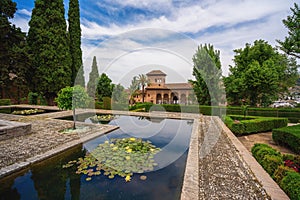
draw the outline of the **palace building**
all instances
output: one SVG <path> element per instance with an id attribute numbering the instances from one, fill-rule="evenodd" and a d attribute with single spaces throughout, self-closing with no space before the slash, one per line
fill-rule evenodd
<path id="1" fill-rule="evenodd" d="M 189 83 L 166 83 L 166 74 L 160 70 L 153 70 L 146 74 L 147 78 L 148 78 L 149 82 L 148 86 L 145 89 L 145 94 L 144 101 L 146 102 L 150 102 L 156 104 L 192 104 L 191 100 L 189 100 L 189 96 L 193 93 L 193 89 L 191 84 Z M 142 102 L 142 95 L 140 91 L 140 94 L 135 97 L 135 102 Z"/>

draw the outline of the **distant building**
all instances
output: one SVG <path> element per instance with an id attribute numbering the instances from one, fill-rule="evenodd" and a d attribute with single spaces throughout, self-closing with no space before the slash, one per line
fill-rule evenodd
<path id="1" fill-rule="evenodd" d="M 189 83 L 166 83 L 166 74 L 159 70 L 154 70 L 146 74 L 148 78 L 149 82 L 148 86 L 145 89 L 145 96 L 144 101 L 147 102 L 151 102 L 155 104 L 190 104 L 193 102 L 189 98 L 193 93 L 193 89 L 191 84 Z M 142 93 L 140 90 L 134 99 L 135 101 L 136 102 L 142 102 Z"/>

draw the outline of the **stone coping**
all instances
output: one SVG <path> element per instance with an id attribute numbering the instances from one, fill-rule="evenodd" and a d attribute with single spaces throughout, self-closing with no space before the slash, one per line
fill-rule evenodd
<path id="1" fill-rule="evenodd" d="M 103 135 L 112 131 L 119 128 L 118 126 L 105 125 L 105 128 L 95 132 L 87 135 L 76 140 L 71 141 L 58 146 L 53 149 L 52 149 L 41 154 L 36 155 L 27 159 L 24 161 L 18 162 L 8 166 L 0 169 L 0 178 L 2 178 L 12 174 L 30 166 L 30 165 L 44 160 L 58 154 L 71 148 L 75 146 L 93 139 L 99 136 Z M 78 125 L 80 124 L 84 124 L 82 123 L 78 123 Z"/>

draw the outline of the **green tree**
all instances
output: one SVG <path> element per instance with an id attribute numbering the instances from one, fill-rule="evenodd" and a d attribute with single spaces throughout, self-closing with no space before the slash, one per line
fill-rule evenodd
<path id="1" fill-rule="evenodd" d="M 113 102 L 118 103 L 126 103 L 127 101 L 127 96 L 128 96 L 126 92 L 125 93 L 125 89 L 121 84 L 117 84 L 116 86 L 115 84 L 112 94 L 112 98 Z"/>
<path id="2" fill-rule="evenodd" d="M 0 2 L 0 67 L 0 99 L 5 94 L 12 98 L 18 99 L 18 103 L 20 100 L 20 91 L 26 91 L 27 80 L 26 77 L 28 66 L 28 56 L 25 51 L 26 41 L 26 34 L 21 31 L 21 29 L 10 23 L 9 19 L 12 19 L 17 9 L 16 7 L 16 3 L 10 0 L 4 0 Z M 17 87 L 17 94 L 11 91 L 11 87 Z"/>
<path id="3" fill-rule="evenodd" d="M 142 89 L 142 102 L 144 103 L 145 92 L 145 88 L 149 83 L 149 81 L 146 75 L 142 74 L 139 74 L 137 78 L 137 81 L 139 85 Z"/>
<path id="4" fill-rule="evenodd" d="M 85 86 L 84 75 L 82 64 L 82 60 L 81 39 L 80 17 L 79 3 L 78 0 L 71 0 L 69 1 L 68 20 L 68 29 L 70 49 L 71 61 L 72 75 L 72 79 L 73 85 L 80 85 L 83 87 Z"/>
<path id="5" fill-rule="evenodd" d="M 89 74 L 89 80 L 87 86 L 87 91 L 90 97 L 95 98 L 95 94 L 97 89 L 97 85 L 99 77 L 99 75 L 97 63 L 96 56 L 94 56 L 93 59 L 91 72 Z"/>
<path id="6" fill-rule="evenodd" d="M 90 98 L 83 87 L 77 85 L 73 87 L 68 86 L 64 88 L 59 91 L 58 96 L 55 100 L 55 101 L 60 109 L 72 110 L 73 112 L 73 118 L 74 122 L 73 125 L 73 129 L 76 129 L 76 115 L 75 110 L 78 108 L 83 108 L 87 106 L 89 104 Z"/>
<path id="7" fill-rule="evenodd" d="M 204 46 L 200 45 L 197 50 L 193 57 L 193 61 L 194 65 L 193 70 L 193 75 L 196 79 L 195 81 L 191 80 L 190 82 L 192 83 L 194 92 L 197 98 L 198 103 L 201 105 L 212 105 L 210 104 L 216 105 L 220 101 L 220 97 L 221 93 L 220 94 L 221 78 L 222 74 L 221 69 L 220 55 L 220 51 L 214 49 L 213 45 L 209 44 L 205 44 Z"/>
<path id="8" fill-rule="evenodd" d="M 134 95 L 135 97 L 139 88 L 139 84 L 136 76 L 134 76 L 128 89 L 129 91 L 129 99 L 130 105 L 132 105 L 134 100 Z"/>
<path id="9" fill-rule="evenodd" d="M 63 2 L 63 0 L 54 0 L 50 2 L 43 0 L 36 0 L 34 10 L 33 8 L 31 19 L 29 23 L 30 28 L 28 34 L 28 40 L 29 54 L 31 58 L 31 70 L 32 83 L 31 87 L 32 91 L 41 93 L 46 97 L 48 105 L 52 105 L 55 97 L 60 89 L 70 85 L 71 83 L 71 74 L 72 76 L 70 53 L 66 29 L 66 22 L 64 16 L 65 12 Z"/>
<path id="10" fill-rule="evenodd" d="M 224 81 L 226 89 L 226 95 L 230 104 L 241 105 L 242 101 L 253 106 L 266 106 L 272 102 L 270 101 L 277 99 L 279 95 L 287 91 L 288 87 L 294 84 L 297 76 L 297 66 L 295 60 L 277 52 L 276 49 L 263 40 L 255 40 L 254 45 L 246 44 L 245 48 L 233 50 L 236 54 L 233 59 L 235 66 L 230 66 L 230 73 L 228 77 L 224 77 Z"/>
<path id="11" fill-rule="evenodd" d="M 114 87 L 114 84 L 112 84 L 112 80 L 104 73 L 103 72 L 98 80 L 97 87 L 97 97 L 99 101 L 103 101 L 103 97 L 109 97 L 111 98 Z"/>
<path id="12" fill-rule="evenodd" d="M 284 26 L 288 29 L 288 36 L 287 38 L 286 36 L 284 41 L 277 40 L 280 46 L 281 51 L 282 50 L 289 55 L 293 56 L 299 59 L 300 57 L 300 13 L 298 5 L 295 2 L 294 4 L 294 8 L 291 8 L 292 14 L 292 15 L 287 17 L 287 19 L 284 19 L 283 22 Z"/>

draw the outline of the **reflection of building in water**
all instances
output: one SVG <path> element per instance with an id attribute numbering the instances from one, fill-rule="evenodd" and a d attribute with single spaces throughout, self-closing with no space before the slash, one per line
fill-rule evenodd
<path id="1" fill-rule="evenodd" d="M 145 102 L 151 102 L 155 104 L 191 104 L 189 97 L 192 93 L 193 92 L 192 85 L 189 83 L 165 83 L 166 79 L 166 74 L 159 70 L 154 70 L 146 74 L 148 78 L 149 82 L 149 84 L 145 89 Z M 142 96 L 141 91 L 135 98 L 136 103 L 137 102 L 142 102 Z"/>

